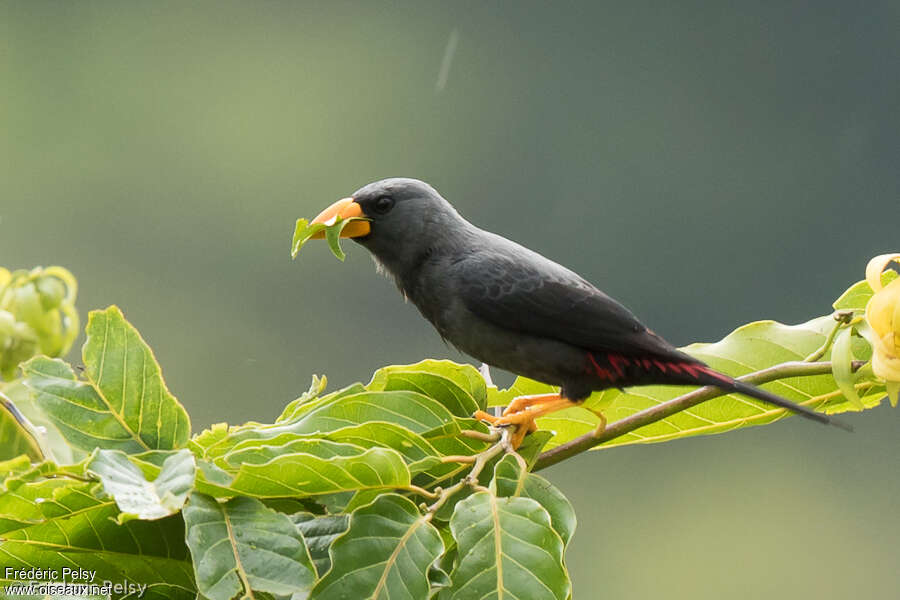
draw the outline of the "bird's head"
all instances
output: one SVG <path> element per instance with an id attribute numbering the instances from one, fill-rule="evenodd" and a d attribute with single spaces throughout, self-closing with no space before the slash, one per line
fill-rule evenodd
<path id="1" fill-rule="evenodd" d="M 362 217 L 368 220 L 351 222 L 342 230 L 341 237 L 352 238 L 369 250 L 380 265 L 396 276 L 401 274 L 411 265 L 440 246 L 457 242 L 470 226 L 458 213 L 433 187 L 422 181 L 409 178 L 390 178 L 371 183 L 354 192 L 352 196 L 338 201 L 321 212 L 311 223 L 325 223 L 334 218 Z M 324 238 L 324 232 L 313 237 Z"/>

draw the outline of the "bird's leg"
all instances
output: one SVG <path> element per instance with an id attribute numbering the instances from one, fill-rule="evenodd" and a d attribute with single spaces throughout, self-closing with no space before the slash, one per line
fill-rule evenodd
<path id="1" fill-rule="evenodd" d="M 549 393 L 547 394 L 527 395 L 514 398 L 503 412 L 503 417 L 515 413 L 516 413 L 528 408 L 533 405 L 560 398 L 559 393 Z"/>
<path id="2" fill-rule="evenodd" d="M 561 398 L 558 393 L 550 393 L 548 394 L 527 395 L 514 398 L 502 413 L 503 417 L 523 411 L 536 404 Z M 479 410 L 472 416 L 477 419 L 488 422 L 496 426 L 502 426 L 510 424 L 508 423 L 499 422 L 502 417 L 494 414 Z M 537 426 L 532 422 L 528 431 L 537 431 Z"/>
<path id="3" fill-rule="evenodd" d="M 594 432 L 594 436 L 597 437 L 605 431 L 607 424 L 607 420 L 604 414 L 599 410 L 586 408 L 591 412 L 597 416 L 600 420 L 600 422 L 596 428 Z"/>
<path id="4" fill-rule="evenodd" d="M 513 447 L 518 447 L 528 432 L 537 430 L 537 426 L 534 420 L 547 414 L 577 405 L 578 404 L 557 394 L 544 394 L 533 396 L 526 396 L 515 398 L 501 417 L 496 417 L 483 411 L 476 412 L 474 417 L 488 422 L 495 427 L 499 427 L 515 425 L 517 429 L 511 440 Z"/>

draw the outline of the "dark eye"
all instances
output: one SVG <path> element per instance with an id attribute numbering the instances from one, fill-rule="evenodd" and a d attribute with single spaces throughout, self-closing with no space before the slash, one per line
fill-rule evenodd
<path id="1" fill-rule="evenodd" d="M 374 209 L 377 213 L 381 214 L 385 214 L 391 210 L 394 205 L 394 201 L 391 197 L 384 196 L 377 199 L 374 204 Z"/>

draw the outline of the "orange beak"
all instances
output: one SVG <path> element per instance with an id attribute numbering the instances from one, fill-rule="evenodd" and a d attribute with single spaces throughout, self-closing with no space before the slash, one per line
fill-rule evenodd
<path id="1" fill-rule="evenodd" d="M 366 218 L 359 204 L 351 197 L 339 200 L 324 210 L 312 220 L 311 224 L 324 224 L 329 225 L 334 223 L 338 217 L 345 219 L 354 217 L 361 218 Z M 341 232 L 340 237 L 345 238 L 363 237 L 369 234 L 371 230 L 370 225 L 368 221 L 354 221 L 347 224 Z M 323 231 L 313 235 L 310 239 L 325 239 L 325 232 Z"/>

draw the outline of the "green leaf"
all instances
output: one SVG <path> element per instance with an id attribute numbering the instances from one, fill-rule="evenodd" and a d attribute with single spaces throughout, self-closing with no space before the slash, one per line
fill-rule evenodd
<path id="1" fill-rule="evenodd" d="M 495 599 L 514 598 L 533 600 L 567 600 L 571 587 L 563 561 L 563 541 L 552 528 L 549 514 L 533 499 L 521 497 L 499 498 L 488 492 L 478 492 L 457 504 L 450 524 L 453 536 L 458 545 L 459 563 L 450 575 L 453 585 L 440 593 L 441 600 Z"/>
<path id="2" fill-rule="evenodd" d="M 243 465 L 257 465 L 266 463 L 281 456 L 292 454 L 306 454 L 325 459 L 358 455 L 363 449 L 357 445 L 337 443 L 314 436 L 299 436 L 295 434 L 284 434 L 271 440 L 250 440 L 243 442 L 215 463 L 227 470 L 237 468 Z"/>
<path id="3" fill-rule="evenodd" d="M 324 575 L 330 568 L 331 562 L 329 551 L 333 541 L 347 530 L 349 523 L 349 515 L 343 514 L 338 515 L 316 516 L 307 512 L 295 513 L 291 518 L 303 536 L 313 562 L 320 577 Z"/>
<path id="4" fill-rule="evenodd" d="M 487 389 L 483 378 L 476 368 L 469 365 L 462 365 L 446 360 L 426 360 L 415 364 L 384 367 L 376 372 L 367 387 L 371 391 L 387 391 L 404 390 L 417 392 L 436 400 L 442 404 L 455 415 L 461 417 L 471 417 L 476 410 L 482 410 L 486 407 Z"/>
<path id="5" fill-rule="evenodd" d="M 566 546 L 576 530 L 576 515 L 573 507 L 568 499 L 554 486 L 541 476 L 523 471 L 514 456 L 508 454 L 498 462 L 494 469 L 494 478 L 491 484 L 491 488 L 494 494 L 500 497 L 511 497 L 518 496 L 532 499 L 539 503 L 549 514 L 552 528 L 559 534 Z"/>
<path id="6" fill-rule="evenodd" d="M 370 422 L 364 424 L 342 428 L 326 434 L 324 438 L 332 441 L 353 444 L 364 448 L 383 447 L 395 450 L 402 455 L 405 461 L 409 464 L 439 455 L 439 453 L 424 437 L 396 424 L 385 422 Z"/>
<path id="7" fill-rule="evenodd" d="M 400 454 L 392 450 L 383 448 L 372 448 L 354 456 L 336 456 L 328 460 L 308 454 L 292 454 L 281 456 L 263 464 L 243 464 L 229 487 L 232 492 L 262 498 L 305 496 L 369 489 L 405 488 L 410 485 L 410 473 Z"/>
<path id="8" fill-rule="evenodd" d="M 121 450 L 131 454 L 153 449 L 172 449 L 182 447 L 188 442 L 190 425 L 187 413 L 166 387 L 153 353 L 135 329 L 127 322 L 119 309 L 112 306 L 105 310 L 91 312 L 86 330 L 87 338 L 83 351 L 86 381 L 79 381 L 70 367 L 61 361 L 38 357 L 23 365 L 27 385 L 35 392 L 38 403 L 71 444 L 86 450 L 92 450 L 96 447 Z"/>
<path id="9" fill-rule="evenodd" d="M 32 431 L 35 435 L 45 459 L 51 460 L 59 464 L 73 464 L 86 457 L 87 453 L 70 445 L 61 434 L 59 430 L 41 409 L 37 405 L 32 391 L 27 387 L 22 379 L 17 379 L 1 387 L 2 391 L 29 422 L 33 426 Z"/>
<path id="10" fill-rule="evenodd" d="M 223 504 L 208 496 L 193 493 L 183 511 L 186 528 L 186 540 L 194 561 L 195 576 L 200 593 L 211 600 L 229 600 L 236 597 L 253 598 L 253 590 L 278 595 L 303 594 L 311 589 L 315 579 L 315 571 L 302 537 L 288 516 L 268 508 L 256 499 L 242 497 L 234 498 Z"/>
<path id="11" fill-rule="evenodd" d="M 308 391 L 303 393 L 302 395 L 290 403 L 285 408 L 282 414 L 276 422 L 286 421 L 290 419 L 294 412 L 310 402 L 317 399 L 322 393 L 327 385 L 327 378 L 323 376 L 319 377 L 313 374 L 311 385 Z M 363 391 L 361 384 L 358 391 Z"/>
<path id="12" fill-rule="evenodd" d="M 341 393 L 324 397 L 293 409 L 291 418 L 271 425 L 251 424 L 226 430 L 222 427 L 203 433 L 192 441 L 192 448 L 198 455 L 208 459 L 218 459 L 234 449 L 262 446 L 267 440 L 273 445 L 291 442 L 301 436 L 310 436 L 317 439 L 343 439 L 340 430 L 357 427 L 344 433 L 360 442 L 362 446 L 373 445 L 380 440 L 385 443 L 414 444 L 403 451 L 404 456 L 417 454 L 415 448 L 422 452 L 432 452 L 428 443 L 416 435 L 454 422 L 454 416 L 440 403 L 419 393 L 406 391 L 382 392 L 359 392 Z M 370 429 L 379 423 L 388 423 L 384 432 L 376 433 Z M 408 434 L 401 433 L 401 429 L 408 430 Z"/>
<path id="13" fill-rule="evenodd" d="M 234 445 L 225 443 L 232 429 L 226 423 L 215 423 L 208 429 L 204 430 L 192 437 L 188 443 L 188 448 L 194 453 L 197 458 L 212 458 L 212 456 L 219 456 L 225 452 Z M 216 451 L 216 449 L 222 447 L 222 451 Z"/>
<path id="14" fill-rule="evenodd" d="M 837 310 L 864 310 L 868 301 L 873 295 L 873 291 L 865 279 L 854 284 L 849 288 L 833 303 L 833 307 Z M 886 285 L 898 277 L 898 273 L 892 270 L 887 270 L 882 273 L 881 278 L 882 284 Z"/>
<path id="15" fill-rule="evenodd" d="M 343 428 L 334 431 L 312 434 L 283 433 L 273 438 L 245 438 L 238 442 L 216 462 L 226 469 L 230 466 L 251 463 L 258 464 L 284 454 L 306 453 L 325 458 L 342 455 L 346 456 L 358 454 L 362 449 L 377 447 L 390 448 L 400 453 L 408 464 L 414 463 L 439 454 L 435 448 L 421 436 L 393 423 L 372 422 Z M 265 431 L 256 430 L 261 434 Z M 224 444 L 218 448 L 225 448 Z"/>
<path id="16" fill-rule="evenodd" d="M 415 433 L 421 433 L 453 421 L 453 416 L 441 403 L 422 394 L 408 391 L 367 391 L 361 393 L 349 395 L 323 405 L 313 407 L 296 420 L 290 423 L 290 431 L 297 433 L 313 433 L 321 431 L 332 431 L 343 427 L 376 421 L 395 423 Z"/>
<path id="17" fill-rule="evenodd" d="M 276 424 L 286 423 L 295 421 L 315 407 L 319 407 L 329 403 L 335 402 L 343 397 L 365 392 L 366 388 L 361 383 L 357 383 L 326 395 L 320 398 L 320 391 L 314 395 L 310 395 L 308 391 L 287 405 L 280 416 L 276 420 Z"/>
<path id="18" fill-rule="evenodd" d="M 150 520 L 162 518 L 176 513 L 181 510 L 194 483 L 196 468 L 194 456 L 189 450 L 184 449 L 170 455 L 163 463 L 159 474 L 152 482 L 147 480 L 140 468 L 129 460 L 129 456 L 118 450 L 98 450 L 87 464 L 87 472 L 100 478 L 105 492 L 114 498 L 121 512 L 117 521 L 123 522 L 131 518 Z"/>
<path id="19" fill-rule="evenodd" d="M 27 419 L 18 409 L 4 394 L 0 393 L 0 440 L 4 440 L 0 448 L 0 461 L 10 460 L 22 455 L 39 462 L 43 458 L 42 451 L 34 430 L 30 425 Z"/>
<path id="20" fill-rule="evenodd" d="M 20 454 L 13 458 L 0 461 L 0 482 L 4 485 L 0 488 L 0 492 L 4 491 L 6 480 L 11 477 L 28 471 L 33 467 L 30 458 L 24 454 Z"/>
<path id="21" fill-rule="evenodd" d="M 482 451 L 487 448 L 489 444 L 482 441 L 460 436 L 462 430 L 471 430 L 483 433 L 489 433 L 486 425 L 474 419 L 455 419 L 452 421 L 433 428 L 422 433 L 422 437 L 426 440 L 443 455 L 455 455 L 474 454 Z"/>
<path id="22" fill-rule="evenodd" d="M 80 484 L 64 478 L 54 478 L 27 482 L 19 481 L 0 495 L 0 535 L 10 531 L 21 529 L 44 522 L 45 514 L 44 504 L 48 499 L 52 500 L 55 495 L 70 493 L 73 489 L 78 488 L 84 492 L 89 493 L 90 484 Z"/>
<path id="23" fill-rule="evenodd" d="M 3 530 L 0 546 L 0 582 L 9 581 L 8 569 L 27 569 L 34 566 L 62 573 L 62 568 L 97 570 L 96 580 L 124 581 L 166 587 L 172 600 L 191 600 L 196 596 L 191 565 L 184 541 L 184 526 L 181 517 L 170 517 L 153 521 L 133 520 L 120 525 L 115 518 L 119 512 L 112 498 L 99 498 L 93 491 L 100 485 L 61 478 L 25 483 L 0 495 L 0 513 L 13 512 L 0 518 Z"/>
<path id="24" fill-rule="evenodd" d="M 311 224 L 308 220 L 301 218 L 296 220 L 295 229 L 292 241 L 291 253 L 292 259 L 296 257 L 302 247 L 315 235 L 324 231 L 327 242 L 333 254 L 341 261 L 345 260 L 345 255 L 340 246 L 340 234 L 347 225 L 354 221 L 368 221 L 369 219 L 360 217 L 342 218 L 338 217 L 331 224 L 319 223 Z"/>
<path id="25" fill-rule="evenodd" d="M 443 543 L 437 531 L 410 500 L 395 494 L 384 494 L 372 503 L 353 512 L 348 531 L 334 542 L 331 549 L 332 569 L 316 584 L 311 600 L 341 600 L 349 598 L 375 600 L 418 600 L 427 598 L 429 589 L 428 569 L 443 552 Z"/>
<path id="26" fill-rule="evenodd" d="M 844 398 L 851 402 L 861 411 L 865 408 L 854 386 L 854 377 L 852 366 L 854 358 L 852 350 L 852 327 L 844 327 L 836 333 L 831 351 L 832 366 L 834 379 Z"/>

